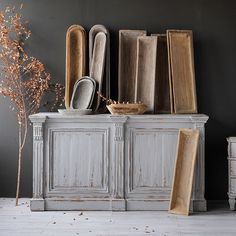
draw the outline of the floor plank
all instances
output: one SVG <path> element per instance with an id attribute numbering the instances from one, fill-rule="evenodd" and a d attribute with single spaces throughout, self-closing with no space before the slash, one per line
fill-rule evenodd
<path id="1" fill-rule="evenodd" d="M 203 213 L 195 213 L 189 216 L 180 216 L 169 214 L 165 211 L 146 211 L 142 212 L 138 211 L 126 212 L 94 211 L 85 211 L 87 212 L 75 211 L 71 212 L 67 211 L 33 212 L 30 211 L 29 204 L 29 199 L 20 199 L 19 206 L 15 207 L 14 203 L 14 199 L 8 198 L 0 198 L 0 236 L 70 236 L 75 236 L 79 235 L 86 236 L 138 236 L 145 235 L 168 236 L 183 236 L 187 235 L 202 236 L 236 236 L 236 213 L 229 210 L 227 205 L 219 205 L 207 212 Z"/>

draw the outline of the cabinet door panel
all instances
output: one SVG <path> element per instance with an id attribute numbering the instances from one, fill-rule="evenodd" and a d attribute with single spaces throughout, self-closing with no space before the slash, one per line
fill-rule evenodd
<path id="1" fill-rule="evenodd" d="M 130 128 L 129 132 L 127 150 L 128 157 L 127 162 L 126 177 L 127 189 L 127 194 L 144 194 L 151 195 L 160 194 L 160 192 L 165 192 L 165 190 L 170 190 L 172 182 L 172 176 L 175 159 L 178 130 L 149 129 Z"/>
<path id="2" fill-rule="evenodd" d="M 95 192 L 93 193 L 108 193 L 108 145 L 107 147 L 108 130 L 102 129 L 76 129 L 74 130 L 50 130 L 49 146 L 50 148 L 49 152 L 48 169 L 49 174 L 48 178 L 49 186 L 49 193 L 56 193 L 60 194 L 60 192 L 74 193 L 78 192 L 87 193 Z"/>

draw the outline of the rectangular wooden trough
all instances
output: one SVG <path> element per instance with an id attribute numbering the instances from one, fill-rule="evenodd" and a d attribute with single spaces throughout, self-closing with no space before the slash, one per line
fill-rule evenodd
<path id="1" fill-rule="evenodd" d="M 193 180 L 195 165 L 197 151 L 199 138 L 199 131 L 192 129 L 181 129 L 179 132 L 177 148 L 177 153 L 176 157 L 174 173 L 172 187 L 171 198 L 169 210 L 170 213 L 177 214 L 188 215 L 189 213 L 190 202 L 193 183 Z"/>
<path id="2" fill-rule="evenodd" d="M 144 36 L 146 35 L 146 31 L 142 30 L 120 30 L 119 33 L 119 68 L 118 75 L 119 73 L 118 80 L 118 100 L 122 102 L 125 101 L 134 102 L 135 98 L 135 88 L 136 72 L 137 50 L 137 38 L 140 36 Z"/>
<path id="3" fill-rule="evenodd" d="M 137 47 L 137 57 L 136 72 L 135 95 L 135 102 L 143 102 L 147 107 L 147 112 L 152 113 L 154 112 L 155 98 L 155 88 L 156 66 L 156 58 L 157 42 L 157 38 L 154 36 L 140 36 L 139 38 L 138 36 Z"/>
<path id="4" fill-rule="evenodd" d="M 194 60 L 193 45 L 193 36 L 191 30 L 167 30 L 168 47 L 169 69 L 170 89 L 170 93 L 173 94 L 173 106 L 172 113 L 197 113 L 197 104 L 195 82 Z"/>
<path id="5" fill-rule="evenodd" d="M 152 34 L 152 36 L 156 36 L 157 38 L 157 46 L 156 65 L 156 69 L 155 90 L 155 102 L 154 113 L 171 113 L 172 103 L 172 97 L 170 91 L 169 77 L 168 68 L 168 58 L 167 39 L 167 35 L 165 34 Z"/>

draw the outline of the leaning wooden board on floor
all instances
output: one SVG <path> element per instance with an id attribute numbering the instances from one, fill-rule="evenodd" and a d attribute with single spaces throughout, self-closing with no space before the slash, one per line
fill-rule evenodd
<path id="1" fill-rule="evenodd" d="M 188 215 L 189 213 L 190 202 L 192 190 L 193 180 L 195 165 L 197 151 L 199 138 L 199 131 L 192 129 L 181 129 L 179 132 L 176 158 L 174 172 L 172 187 L 171 198 L 169 210 L 170 213 L 177 214 Z"/>

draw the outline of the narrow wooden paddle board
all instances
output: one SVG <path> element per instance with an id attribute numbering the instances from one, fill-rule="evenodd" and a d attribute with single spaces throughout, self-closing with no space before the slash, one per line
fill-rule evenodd
<path id="1" fill-rule="evenodd" d="M 172 187 L 171 197 L 169 209 L 169 212 L 175 214 L 188 215 L 189 211 L 192 189 L 194 172 L 197 153 L 198 144 L 199 138 L 199 131 L 191 129 L 181 129 L 179 132 L 177 148 L 177 152 L 174 171 Z"/>

